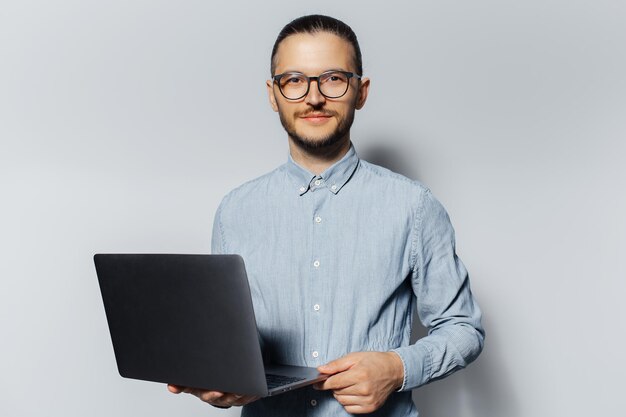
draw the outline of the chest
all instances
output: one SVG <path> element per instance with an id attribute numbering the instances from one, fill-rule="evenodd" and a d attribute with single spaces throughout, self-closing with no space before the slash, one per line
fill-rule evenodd
<path id="1" fill-rule="evenodd" d="M 296 299 L 305 298 L 307 293 L 316 292 L 339 294 L 349 302 L 352 297 L 360 300 L 378 295 L 382 297 L 399 286 L 410 271 L 411 230 L 413 225 L 413 216 L 411 210 L 379 196 L 353 195 L 346 193 L 336 195 L 322 189 L 294 199 L 258 201 L 252 215 L 243 216 L 234 227 L 238 228 L 230 245 L 233 252 L 241 254 L 245 261 L 252 289 L 263 293 L 263 297 Z"/>

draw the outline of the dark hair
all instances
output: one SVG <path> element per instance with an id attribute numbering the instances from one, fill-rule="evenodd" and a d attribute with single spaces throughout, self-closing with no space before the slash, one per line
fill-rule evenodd
<path id="1" fill-rule="evenodd" d="M 337 19 L 328 16 L 320 15 L 307 15 L 296 19 L 286 25 L 280 32 L 273 46 L 271 57 L 271 76 L 275 75 L 274 73 L 276 64 L 275 57 L 279 46 L 282 41 L 289 36 L 302 33 L 307 33 L 312 34 L 322 32 L 327 32 L 338 36 L 349 42 L 353 46 L 354 52 L 354 61 L 357 73 L 362 76 L 362 58 L 360 49 L 356 35 L 352 29 L 345 23 Z"/>

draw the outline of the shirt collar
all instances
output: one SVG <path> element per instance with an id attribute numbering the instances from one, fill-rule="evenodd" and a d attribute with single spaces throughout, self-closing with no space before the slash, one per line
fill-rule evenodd
<path id="1" fill-rule="evenodd" d="M 350 150 L 339 160 L 319 175 L 314 174 L 297 164 L 289 154 L 286 166 L 288 174 L 292 179 L 295 185 L 294 190 L 300 195 L 306 194 L 309 190 L 313 191 L 317 189 L 324 188 L 336 195 L 345 184 L 349 181 L 358 165 L 359 160 L 354 147 L 351 143 Z"/>

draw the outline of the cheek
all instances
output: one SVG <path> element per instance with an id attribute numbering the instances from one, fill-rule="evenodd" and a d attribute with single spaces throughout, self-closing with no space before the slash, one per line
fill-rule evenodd
<path id="1" fill-rule="evenodd" d="M 277 112 L 278 112 L 281 119 L 285 120 L 289 120 L 293 119 L 293 110 L 289 108 L 291 107 L 283 103 L 277 102 Z"/>

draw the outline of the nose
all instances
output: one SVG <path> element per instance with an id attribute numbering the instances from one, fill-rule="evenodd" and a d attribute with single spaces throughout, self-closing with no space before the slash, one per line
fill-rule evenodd
<path id="1" fill-rule="evenodd" d="M 322 95 L 319 89 L 319 80 L 311 80 L 310 83 L 309 91 L 305 98 L 305 102 L 311 106 L 316 107 L 321 104 L 325 103 L 326 98 Z"/>

